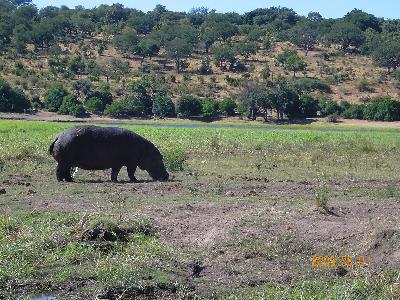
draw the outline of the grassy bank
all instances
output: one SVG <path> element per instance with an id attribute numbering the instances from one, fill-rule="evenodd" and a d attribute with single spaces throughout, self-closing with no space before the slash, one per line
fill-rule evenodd
<path id="1" fill-rule="evenodd" d="M 158 297 L 169 299 L 277 299 L 396 299 L 400 294 L 398 286 L 397 254 L 400 249 L 400 231 L 398 220 L 400 190 L 399 186 L 400 142 L 398 133 L 383 130 L 338 132 L 314 130 L 277 130 L 273 131 L 231 128 L 163 128 L 144 126 L 124 126 L 151 140 L 161 149 L 174 180 L 165 183 L 153 182 L 127 183 L 127 175 L 122 171 L 120 184 L 111 184 L 108 171 L 79 171 L 75 184 L 57 183 L 54 174 L 55 161 L 46 153 L 48 146 L 56 134 L 74 124 L 1 120 L 0 125 L 0 189 L 4 189 L 0 197 L 0 298 L 11 299 L 42 294 L 56 295 L 58 299 L 146 299 Z M 348 267 L 344 275 L 338 275 L 337 267 L 312 269 L 309 265 L 313 255 L 371 255 L 374 265 L 366 268 Z M 147 174 L 139 171 L 138 179 L 148 180 Z"/>

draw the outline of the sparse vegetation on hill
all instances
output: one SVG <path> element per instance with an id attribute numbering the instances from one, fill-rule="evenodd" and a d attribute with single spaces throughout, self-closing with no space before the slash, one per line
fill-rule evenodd
<path id="1" fill-rule="evenodd" d="M 35 109 L 40 109 L 43 101 L 45 109 L 57 112 L 65 95 L 49 99 L 57 82 L 65 93 L 73 94 L 86 110 L 95 114 L 102 114 L 104 110 L 110 115 L 172 116 L 180 112 L 171 110 L 170 103 L 167 114 L 159 112 L 155 106 L 157 97 L 169 97 L 176 106 L 182 96 L 189 95 L 202 100 L 208 99 L 219 102 L 226 98 L 234 99 L 239 106 L 239 113 L 252 117 L 240 102 L 241 91 L 248 86 L 261 86 L 267 98 L 259 100 L 259 108 L 253 113 L 278 117 L 301 117 L 315 115 L 301 112 L 301 100 L 307 95 L 323 104 L 328 99 L 338 102 L 362 103 L 368 98 L 386 97 L 398 100 L 400 83 L 397 75 L 400 62 L 400 28 L 398 20 L 385 20 L 356 9 L 337 19 L 325 19 L 317 12 L 311 12 L 307 17 L 301 16 L 291 9 L 282 7 L 260 8 L 241 15 L 236 13 L 217 13 L 206 8 L 195 8 L 188 12 L 173 12 L 160 5 L 146 13 L 117 4 L 100 6 L 92 9 L 49 6 L 39 10 L 28 0 L 18 1 L 0 0 L 0 75 L 14 88 L 23 91 L 30 99 Z M 204 116 L 227 115 L 221 109 L 217 109 L 206 100 L 207 110 Z M 108 84 L 107 99 L 98 95 L 99 91 Z M 135 108 L 126 107 L 126 97 L 136 100 L 130 102 Z M 283 97 L 282 85 L 283 80 L 286 86 Z M 138 102 L 144 110 L 137 112 Z M 28 104 L 18 111 L 30 109 Z M 2 111 L 11 110 L 1 107 Z"/>

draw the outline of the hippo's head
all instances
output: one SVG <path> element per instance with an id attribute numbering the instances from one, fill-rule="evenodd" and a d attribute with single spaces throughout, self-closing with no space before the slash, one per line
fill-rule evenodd
<path id="1" fill-rule="evenodd" d="M 140 169 L 145 170 L 148 172 L 151 177 L 155 180 L 163 181 L 167 181 L 169 179 L 169 175 L 167 171 L 163 162 L 163 157 L 156 147 L 153 145 L 154 148 L 150 150 L 146 153 L 145 157 L 142 158 L 138 165 Z"/>

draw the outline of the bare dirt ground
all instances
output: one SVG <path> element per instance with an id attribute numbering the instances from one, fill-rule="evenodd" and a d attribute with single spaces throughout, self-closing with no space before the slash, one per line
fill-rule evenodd
<path id="1" fill-rule="evenodd" d="M 217 291 L 252 287 L 267 283 L 290 284 L 305 276 L 317 276 L 322 273 L 337 276 L 338 268 L 311 268 L 312 257 L 316 255 L 334 255 L 338 260 L 342 256 L 371 256 L 371 266 L 348 268 L 348 276 L 353 277 L 362 274 L 378 273 L 386 267 L 400 269 L 400 230 L 399 225 L 400 199 L 390 194 L 378 194 L 384 189 L 400 186 L 399 180 L 378 180 L 330 181 L 325 184 L 331 191 L 327 210 L 317 209 L 314 204 L 315 194 L 320 186 L 319 182 L 270 181 L 252 177 L 244 180 L 232 177 L 234 184 L 217 191 L 209 181 L 192 182 L 182 174 L 174 181 L 165 183 L 147 182 L 135 184 L 114 184 L 97 180 L 91 181 L 85 176 L 72 184 L 63 183 L 58 185 L 60 192 L 50 196 L 39 190 L 46 187 L 40 179 L 31 177 L 21 178 L 11 177 L 1 183 L 7 193 L 16 188 L 22 196 L 18 200 L 10 198 L 0 210 L 5 213 L 14 207 L 29 211 L 48 210 L 95 213 L 101 211 L 118 210 L 118 204 L 110 200 L 116 193 L 127 196 L 121 211 L 128 216 L 135 214 L 144 215 L 154 221 L 157 236 L 165 243 L 195 258 L 190 264 L 177 266 L 177 273 L 185 277 L 202 296 L 211 297 Z M 110 199 L 96 196 L 95 191 L 101 194 L 104 189 L 110 193 Z M 72 190 L 74 196 L 67 196 L 63 191 Z M 74 191 L 85 190 L 82 194 Z"/>

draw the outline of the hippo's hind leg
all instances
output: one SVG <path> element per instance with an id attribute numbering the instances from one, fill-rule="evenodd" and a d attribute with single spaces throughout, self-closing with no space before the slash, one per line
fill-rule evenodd
<path id="1" fill-rule="evenodd" d="M 120 169 L 121 171 L 121 166 L 117 167 L 113 167 L 111 173 L 111 181 L 114 182 L 118 182 L 117 179 Z"/>
<path id="2" fill-rule="evenodd" d="M 60 163 L 58 163 L 56 170 L 56 176 L 58 181 L 62 181 L 64 180 L 68 182 L 72 182 L 73 181 L 71 175 L 71 167 L 67 165 Z"/>
<path id="3" fill-rule="evenodd" d="M 127 169 L 128 175 L 131 182 L 140 182 L 136 179 L 135 174 L 135 173 L 137 166 L 128 166 Z"/>

